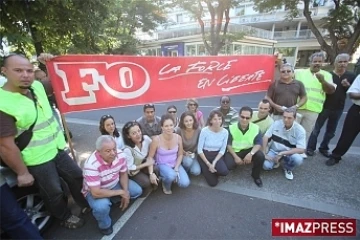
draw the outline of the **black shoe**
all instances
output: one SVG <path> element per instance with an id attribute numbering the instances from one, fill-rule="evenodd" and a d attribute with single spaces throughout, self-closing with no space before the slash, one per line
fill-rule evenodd
<path id="1" fill-rule="evenodd" d="M 319 148 L 319 152 L 324 156 L 328 158 L 331 156 L 331 152 L 330 154 L 328 150 L 320 150 Z"/>
<path id="2" fill-rule="evenodd" d="M 311 150 L 307 150 L 306 153 L 307 156 L 314 156 L 315 155 L 315 151 Z"/>
<path id="3" fill-rule="evenodd" d="M 254 181 L 255 183 L 258 187 L 262 187 L 263 185 L 262 180 L 259 178 L 255 179 L 254 177 Z"/>
<path id="4" fill-rule="evenodd" d="M 339 163 L 340 160 L 337 160 L 333 158 L 330 158 L 324 163 L 328 166 L 332 166 Z"/>
<path id="5" fill-rule="evenodd" d="M 113 228 L 111 225 L 109 228 L 103 229 L 99 229 L 102 234 L 105 235 L 111 235 L 113 232 Z"/>

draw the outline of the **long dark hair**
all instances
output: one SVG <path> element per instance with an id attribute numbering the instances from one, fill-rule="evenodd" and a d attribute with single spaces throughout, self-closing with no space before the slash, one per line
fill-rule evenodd
<path id="1" fill-rule="evenodd" d="M 104 115 L 100 118 L 99 129 L 99 130 L 102 135 L 109 135 L 109 133 L 105 130 L 105 126 L 104 125 L 106 124 L 104 124 L 107 119 L 112 119 L 114 121 L 114 125 L 115 129 L 114 128 L 114 133 L 113 133 L 115 137 L 120 137 L 120 134 L 116 127 L 116 124 L 114 118 L 110 115 Z"/>
<path id="2" fill-rule="evenodd" d="M 182 112 L 180 119 L 179 126 L 181 129 L 185 129 L 186 128 L 184 122 L 185 117 L 189 116 L 192 117 L 192 118 L 194 122 L 193 123 L 193 128 L 195 131 L 198 127 L 198 123 L 197 120 L 192 112 L 188 111 L 187 111 L 183 113 Z"/>
<path id="3" fill-rule="evenodd" d="M 224 116 L 221 111 L 217 110 L 212 110 L 214 111 L 211 111 L 207 120 L 207 121 L 206 125 L 208 126 L 212 126 L 211 121 L 215 116 L 216 115 L 217 115 L 222 118 L 222 122 L 221 126 L 223 126 L 225 118 L 224 120 Z"/>
<path id="4" fill-rule="evenodd" d="M 130 121 L 126 123 L 122 129 L 122 135 L 124 142 L 124 144 L 133 148 L 135 147 L 135 143 L 133 142 L 129 136 L 129 132 L 132 127 L 137 126 L 138 126 L 142 134 L 142 129 L 139 123 L 135 121 Z M 141 134 L 141 142 L 145 141 L 144 140 L 144 136 L 145 135 Z"/>

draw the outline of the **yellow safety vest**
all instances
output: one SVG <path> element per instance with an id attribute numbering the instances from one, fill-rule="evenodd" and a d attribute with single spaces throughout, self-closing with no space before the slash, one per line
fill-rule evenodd
<path id="1" fill-rule="evenodd" d="M 244 135 L 238 126 L 238 123 L 230 125 L 229 130 L 232 137 L 232 147 L 235 152 L 239 152 L 242 150 L 248 149 L 253 147 L 254 145 L 254 141 L 255 137 L 259 134 L 259 128 L 257 125 L 250 122 L 249 124 L 249 128 Z"/>
<path id="2" fill-rule="evenodd" d="M 21 152 L 24 163 L 28 166 L 36 166 L 47 162 L 53 159 L 57 154 L 59 149 L 64 149 L 66 145 L 64 136 L 59 124 L 54 117 L 43 86 L 40 82 L 34 81 L 32 87 L 37 99 L 37 104 L 38 118 L 33 130 L 33 136 L 27 147 Z M 36 113 L 33 100 L 19 93 L 15 93 L 4 90 L 0 87 L 0 111 L 12 116 L 16 119 L 17 135 L 28 129 L 34 122 L 36 118 Z"/>
<path id="3" fill-rule="evenodd" d="M 324 102 L 325 102 L 326 97 L 326 93 L 322 90 L 322 85 L 310 70 L 311 69 L 300 69 L 295 71 L 295 79 L 302 82 L 304 85 L 306 90 L 307 98 L 307 102 L 302 106 L 298 109 L 303 109 L 318 113 L 322 112 Z M 331 83 L 332 81 L 332 76 L 329 72 L 321 70 L 320 69 L 320 73 L 324 76 L 325 80 L 326 81 Z"/>

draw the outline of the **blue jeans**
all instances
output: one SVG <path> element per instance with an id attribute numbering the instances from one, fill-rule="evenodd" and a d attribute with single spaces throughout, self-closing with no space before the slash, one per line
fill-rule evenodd
<path id="1" fill-rule="evenodd" d="M 343 109 L 337 110 L 323 109 L 321 113 L 319 114 L 317 119 L 313 130 L 310 136 L 308 141 L 307 150 L 314 151 L 316 150 L 317 140 L 319 134 L 321 129 L 327 120 L 326 132 L 325 132 L 323 140 L 320 145 L 319 150 L 328 151 L 329 149 L 329 143 L 331 139 L 335 136 L 335 133 L 338 123 L 343 111 Z"/>
<path id="2" fill-rule="evenodd" d="M 184 168 L 180 165 L 178 170 L 179 176 L 179 180 L 177 174 L 173 168 L 165 164 L 160 164 L 159 166 L 158 164 L 160 174 L 160 178 L 161 177 L 166 190 L 170 191 L 172 183 L 176 180 L 179 187 L 184 188 L 188 187 L 190 184 L 190 180 Z"/>
<path id="3" fill-rule="evenodd" d="M 191 174 L 196 176 L 200 174 L 201 172 L 200 164 L 199 163 L 196 157 L 194 158 L 189 157 L 191 156 L 184 156 L 182 161 L 182 165 L 186 171 L 191 173 Z"/>
<path id="4" fill-rule="evenodd" d="M 12 239 L 43 239 L 35 225 L 33 225 L 28 217 L 24 211 L 20 208 L 14 195 L 10 188 L 6 183 L 0 187 L 1 206 L 0 204 L 1 212 L 0 216 L 1 218 L 1 229 L 5 231 Z"/>
<path id="5" fill-rule="evenodd" d="M 293 171 L 294 168 L 302 164 L 303 162 L 303 157 L 299 154 L 293 154 L 289 156 L 285 156 L 283 159 L 283 164 L 285 169 L 288 170 Z M 265 160 L 263 165 L 263 169 L 266 170 L 272 170 L 275 164 L 273 161 Z M 266 154 L 271 157 L 275 157 L 278 153 L 272 150 L 271 150 Z"/>
<path id="6" fill-rule="evenodd" d="M 121 197 L 120 196 L 116 196 L 109 198 L 95 198 L 91 195 L 90 191 L 86 196 L 86 198 L 92 210 L 93 217 L 97 220 L 99 229 L 105 229 L 110 227 L 111 225 L 110 210 L 111 205 L 117 203 L 121 201 Z M 138 197 L 142 194 L 142 190 L 140 186 L 135 182 L 134 181 L 129 179 L 129 185 L 128 189 L 130 194 L 130 199 L 134 199 Z M 121 187 L 119 183 L 111 190 L 117 190 L 121 189 Z"/>

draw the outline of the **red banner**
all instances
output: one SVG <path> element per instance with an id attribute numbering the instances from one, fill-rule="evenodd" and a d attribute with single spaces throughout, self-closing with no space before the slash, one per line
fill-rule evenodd
<path id="1" fill-rule="evenodd" d="M 263 91 L 267 89 L 273 77 L 274 65 L 274 57 L 267 55 L 245 56 L 187 57 L 145 57 L 113 55 L 69 55 L 56 57 L 47 63 L 47 67 L 61 113 L 109 108 L 113 107 L 137 105 L 147 103 L 164 102 L 187 99 L 193 97 L 197 98 Z"/>

